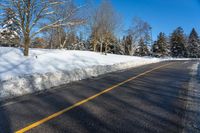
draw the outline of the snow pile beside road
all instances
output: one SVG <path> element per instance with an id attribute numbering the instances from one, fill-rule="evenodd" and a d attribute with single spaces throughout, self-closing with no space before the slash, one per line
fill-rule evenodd
<path id="1" fill-rule="evenodd" d="M 63 84 L 95 76 L 119 70 L 125 69 L 142 65 L 164 61 L 165 59 L 150 58 L 146 57 L 145 58 L 139 57 L 124 56 L 116 55 L 111 54 L 105 55 L 98 53 L 86 51 L 80 51 L 58 50 L 32 49 L 30 51 L 30 57 L 24 57 L 21 49 L 0 47 L 0 100 L 7 98 L 18 96 L 46 89 Z"/>
<path id="2" fill-rule="evenodd" d="M 186 110 L 186 114 L 184 120 L 184 126 L 183 133 L 187 133 L 191 132 L 192 133 L 196 133 L 200 131 L 200 80 L 200 64 L 199 62 L 195 64 L 190 68 L 191 70 L 191 77 L 192 77 L 190 81 L 187 95 Z"/>

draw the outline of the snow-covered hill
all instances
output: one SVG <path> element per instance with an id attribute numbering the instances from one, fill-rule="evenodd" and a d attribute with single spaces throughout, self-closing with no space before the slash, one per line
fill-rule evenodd
<path id="1" fill-rule="evenodd" d="M 23 54 L 22 49 L 12 48 L 0 47 L 0 99 L 11 97 L 18 96 L 49 88 L 74 81 L 75 81 L 115 71 L 152 63 L 158 62 L 163 60 L 155 58 L 147 58 L 126 56 L 114 55 L 111 54 L 105 55 L 98 53 L 86 51 L 80 51 L 58 50 L 32 49 L 30 49 L 30 57 L 24 57 Z"/>

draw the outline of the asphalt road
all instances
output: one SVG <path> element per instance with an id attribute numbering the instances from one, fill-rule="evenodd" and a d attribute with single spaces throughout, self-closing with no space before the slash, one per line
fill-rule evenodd
<path id="1" fill-rule="evenodd" d="M 123 71 L 107 74 L 96 78 L 88 79 L 60 86 L 48 91 L 21 97 L 5 101 L 0 103 L 0 133 L 7 133 L 19 131 L 23 131 L 20 129 L 25 129 L 29 132 L 38 133 L 117 133 L 181 133 L 184 127 L 186 105 L 189 82 L 191 78 L 191 71 L 190 67 L 198 61 L 177 61 L 175 62 L 165 62 L 148 65 Z M 195 130 L 196 132 L 200 132 L 200 130 Z M 107 91 L 101 92 L 107 89 Z"/>

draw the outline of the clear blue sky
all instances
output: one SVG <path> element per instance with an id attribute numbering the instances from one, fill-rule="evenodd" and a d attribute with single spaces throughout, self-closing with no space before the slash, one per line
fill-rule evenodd
<path id="1" fill-rule="evenodd" d="M 158 33 L 161 31 L 165 32 L 166 34 L 170 34 L 175 28 L 179 26 L 183 27 L 186 33 L 188 34 L 194 26 L 200 34 L 200 0 L 111 0 L 112 3 L 114 7 L 118 12 L 122 14 L 123 18 L 124 18 L 125 28 L 128 28 L 134 16 L 137 16 L 148 22 L 153 28 L 153 35 L 154 39 L 156 38 Z M 94 0 L 95 3 L 98 4 L 102 1 L 100 0 Z"/>
<path id="2" fill-rule="evenodd" d="M 140 17 L 141 18 L 146 21 L 152 26 L 153 30 L 153 38 L 155 39 L 160 31 L 165 32 L 168 36 L 176 27 L 180 26 L 184 29 L 187 34 L 190 32 L 193 27 L 197 29 L 197 30 L 200 35 L 200 0 L 111 0 L 112 3 L 114 7 L 123 17 L 122 17 L 124 25 L 124 29 L 127 29 L 131 24 L 131 22 L 134 16 Z M 96 7 L 101 1 L 102 0 L 92 0 L 95 4 Z M 82 2 L 86 0 L 76 0 L 78 4 L 84 3 Z"/>

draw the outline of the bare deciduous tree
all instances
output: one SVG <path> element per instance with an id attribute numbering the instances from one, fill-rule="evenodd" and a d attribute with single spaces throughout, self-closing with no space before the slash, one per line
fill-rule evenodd
<path id="1" fill-rule="evenodd" d="M 108 51 L 108 44 L 109 46 L 111 42 L 115 40 L 115 32 L 119 25 L 119 19 L 118 21 L 119 16 L 113 8 L 111 3 L 108 1 L 104 0 L 99 7 L 95 10 L 90 22 L 91 30 L 91 37 L 90 35 L 92 46 L 93 44 L 93 50 L 98 52 L 97 47 L 99 44 L 99 48 L 100 52 L 102 52 L 104 48 L 105 53 L 106 52 Z"/>
<path id="2" fill-rule="evenodd" d="M 78 26 L 86 23 L 86 19 L 83 14 L 83 5 L 79 6 L 76 5 L 73 0 L 68 0 L 68 1 L 61 5 L 54 7 L 54 11 L 55 9 L 57 11 L 48 18 L 50 22 L 53 22 L 57 20 L 66 18 L 65 23 L 67 23 L 67 25 L 60 23 L 57 27 L 46 30 L 50 39 L 50 44 L 51 48 L 65 48 L 68 43 L 70 43 L 67 41 L 71 40 L 68 38 L 72 36 L 73 35 L 70 35 L 75 28 L 76 27 Z M 72 26 L 68 24 L 71 22 L 73 22 Z"/>
<path id="3" fill-rule="evenodd" d="M 152 40 L 151 35 L 151 27 L 148 23 L 137 17 L 134 17 L 132 25 L 128 30 L 128 34 L 132 36 L 133 45 L 132 48 L 132 55 L 136 49 L 136 48 L 140 41 L 142 39 L 147 46 L 150 42 L 151 43 Z"/>
<path id="4" fill-rule="evenodd" d="M 70 13 L 68 14 L 64 17 L 62 17 L 53 21 L 48 21 L 47 17 L 51 16 L 57 12 L 55 9 L 55 7 L 56 7 L 63 4 L 67 2 L 69 0 L 8 0 L 9 4 L 7 4 L 11 9 L 17 13 L 18 22 L 22 31 L 23 42 L 24 48 L 24 55 L 27 56 L 28 56 L 29 52 L 29 48 L 31 40 L 34 37 L 39 33 L 47 29 L 60 27 L 61 25 L 64 26 L 72 26 L 78 24 L 83 22 L 75 21 L 69 21 L 69 17 L 72 15 Z M 41 27 L 38 26 L 41 21 L 45 22 L 45 24 Z"/>

